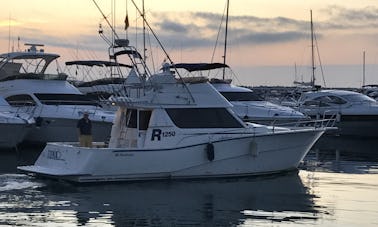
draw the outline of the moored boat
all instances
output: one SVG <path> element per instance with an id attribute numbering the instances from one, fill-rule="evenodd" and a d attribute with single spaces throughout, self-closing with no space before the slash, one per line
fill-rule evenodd
<path id="1" fill-rule="evenodd" d="M 50 73 L 48 66 L 60 56 L 52 53 L 47 53 L 42 49 L 36 49 L 44 45 L 36 44 L 27 44 L 31 47 L 26 52 L 16 52 L 0 54 L 0 93 L 5 99 L 10 106 L 19 108 L 22 111 L 29 114 L 35 120 L 35 124 L 25 137 L 25 141 L 31 143 L 42 143 L 58 141 L 77 141 L 78 139 L 76 124 L 84 112 L 89 112 L 93 127 L 93 139 L 96 141 L 105 141 L 109 139 L 111 129 L 114 118 L 114 113 L 109 113 L 103 110 L 101 106 L 96 102 L 86 97 L 76 88 L 66 81 L 68 75 L 60 72 L 54 73 Z"/>
<path id="2" fill-rule="evenodd" d="M 178 78 L 170 70 L 169 65 L 165 65 L 162 72 L 152 75 L 148 75 L 148 79 L 144 80 L 144 76 L 138 74 L 141 79 L 141 86 L 134 86 L 128 89 L 144 90 L 139 92 L 129 92 L 129 97 L 115 97 L 113 101 L 119 106 L 111 134 L 111 138 L 108 145 L 91 147 L 79 147 L 77 143 L 48 143 L 33 166 L 18 166 L 19 170 L 51 178 L 55 178 L 78 182 L 125 181 L 165 179 L 175 179 L 225 177 L 268 174 L 296 169 L 311 147 L 324 132 L 328 128 L 321 126 L 286 128 L 247 123 L 238 118 L 231 109 L 232 105 L 205 79 L 189 81 Z M 134 67 L 134 73 L 140 72 Z"/>
<path id="3" fill-rule="evenodd" d="M 372 98 L 371 98 L 366 95 L 356 92 L 344 90 L 318 90 L 320 91 L 315 91 L 303 93 L 298 102 L 298 110 L 307 115 L 315 119 L 318 118 L 326 118 L 337 117 L 337 121 L 335 125 L 339 129 L 330 131 L 334 134 L 345 136 L 374 137 L 378 137 L 378 102 Z"/>

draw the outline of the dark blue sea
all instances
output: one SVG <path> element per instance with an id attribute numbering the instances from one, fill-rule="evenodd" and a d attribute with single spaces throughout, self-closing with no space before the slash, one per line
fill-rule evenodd
<path id="1" fill-rule="evenodd" d="M 0 226 L 186 226 L 353 226 L 378 226 L 378 139 L 344 138 L 322 138 L 313 148 L 297 171 L 268 176 L 211 180 L 171 181 L 77 185 L 64 182 L 38 179 L 17 172 L 16 165 L 32 164 L 43 147 L 20 146 L 18 151 L 0 151 Z"/>

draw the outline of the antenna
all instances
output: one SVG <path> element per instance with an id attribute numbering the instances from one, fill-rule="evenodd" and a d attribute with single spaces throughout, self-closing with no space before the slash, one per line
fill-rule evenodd
<path id="1" fill-rule="evenodd" d="M 142 13 L 143 21 L 143 56 L 145 62 L 146 60 L 146 45 L 145 32 L 146 28 L 145 23 L 145 9 L 144 0 L 142 0 L 142 8 L 143 12 L 142 10 L 143 15 Z"/>
<path id="2" fill-rule="evenodd" d="M 10 48 L 11 36 L 11 14 L 9 14 L 8 29 L 8 52 L 10 52 Z"/>
<path id="3" fill-rule="evenodd" d="M 312 56 L 311 54 L 312 58 L 312 71 L 311 86 L 314 87 L 315 85 L 315 72 L 316 66 L 315 68 L 314 51 L 314 38 L 313 23 L 312 14 L 312 10 L 310 10 L 310 14 L 311 20 L 310 19 L 311 36 L 311 50 Z"/>
<path id="4" fill-rule="evenodd" d="M 362 86 L 365 86 L 365 51 L 363 51 L 363 77 Z"/>

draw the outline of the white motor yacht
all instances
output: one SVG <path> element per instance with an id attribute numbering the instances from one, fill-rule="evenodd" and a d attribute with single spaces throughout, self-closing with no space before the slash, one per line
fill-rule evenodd
<path id="1" fill-rule="evenodd" d="M 37 50 L 38 45 L 34 44 L 30 44 L 31 48 L 24 52 L 17 52 L 7 53 L 0 55 L 0 93 L 11 106 L 16 107 L 29 114 L 35 119 L 35 126 L 25 137 L 25 142 L 36 143 L 42 143 L 58 141 L 78 141 L 78 134 L 76 126 L 77 122 L 82 116 L 83 112 L 89 112 L 92 121 L 93 141 L 105 141 L 109 139 L 112 125 L 115 115 L 104 111 L 97 102 L 90 100 L 75 87 L 66 81 L 67 75 L 62 73 L 51 74 L 47 73 L 47 67 L 60 56 L 56 54 L 46 53 L 41 49 Z"/>
<path id="2" fill-rule="evenodd" d="M 29 114 L 21 112 L 21 109 L 11 107 L 1 96 L 0 99 L 0 148 L 8 149 L 17 147 L 17 145 L 23 141 L 26 135 L 31 129 L 35 122 L 33 118 Z"/>
<path id="3" fill-rule="evenodd" d="M 129 89 L 143 89 L 139 92 L 129 92 L 129 97 L 117 97 L 113 100 L 119 107 L 112 130 L 109 145 L 91 147 L 79 147 L 77 143 L 48 143 L 33 166 L 18 166 L 19 170 L 45 177 L 61 179 L 78 182 L 123 181 L 195 178 L 229 177 L 264 174 L 269 174 L 296 169 L 309 150 L 327 128 L 323 127 L 307 127 L 287 128 L 245 123 L 235 115 L 231 109 L 232 105 L 204 78 L 178 78 L 170 71 L 169 66 L 164 66 L 163 72 L 148 76 L 148 80 L 143 80 L 143 76 L 138 74 L 141 79 L 140 87 L 134 87 Z"/>
<path id="4" fill-rule="evenodd" d="M 357 92 L 342 90 L 321 90 L 317 91 L 303 93 L 298 102 L 298 110 L 313 118 L 320 118 L 336 116 L 339 121 L 335 124 L 339 128 L 334 132 L 340 135 L 371 137 L 378 137 L 378 102 L 375 100 L 363 94 Z"/>
<path id="5" fill-rule="evenodd" d="M 247 88 L 233 85 L 231 79 L 217 79 L 213 78 L 209 81 L 216 89 L 219 92 L 233 105 L 232 110 L 244 121 L 270 125 L 275 124 L 275 125 L 292 123 L 296 123 L 303 120 L 308 120 L 308 117 L 292 108 L 272 103 L 255 94 L 252 90 Z M 229 68 L 228 65 L 221 63 L 181 63 L 170 66 L 173 68 L 184 69 L 191 73 L 196 71 L 203 75 L 203 71 Z"/>

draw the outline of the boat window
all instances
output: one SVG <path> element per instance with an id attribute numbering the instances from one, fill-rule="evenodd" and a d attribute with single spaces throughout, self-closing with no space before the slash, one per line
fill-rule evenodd
<path id="1" fill-rule="evenodd" d="M 244 126 L 226 109 L 224 108 L 170 108 L 166 110 L 169 116 L 177 127 L 182 128 L 240 128 Z"/>
<path id="2" fill-rule="evenodd" d="M 229 101 L 264 101 L 264 99 L 258 95 L 253 93 L 252 91 L 250 92 L 221 92 L 222 95 Z"/>
<path id="3" fill-rule="evenodd" d="M 22 95 L 16 95 L 7 97 L 6 100 L 11 106 L 19 107 L 24 106 L 35 106 L 36 104 L 32 97 L 30 95 L 24 94 Z"/>
<path id="4" fill-rule="evenodd" d="M 319 101 L 309 100 L 310 101 L 306 101 L 302 104 L 305 106 L 310 107 L 319 107 L 320 103 Z"/>
<path id="5" fill-rule="evenodd" d="M 137 128 L 137 110 L 135 109 L 128 109 L 126 113 L 126 126 L 129 128 Z"/>
<path id="6" fill-rule="evenodd" d="M 329 96 L 330 102 L 331 103 L 335 104 L 339 104 L 339 105 L 347 103 L 346 101 L 339 97 L 335 96 Z"/>
<path id="7" fill-rule="evenodd" d="M 129 128 L 137 128 L 137 110 L 135 109 L 128 109 L 126 113 L 126 126 Z M 142 130 L 147 130 L 149 123 L 151 115 L 151 111 L 147 111 L 141 110 L 139 112 L 139 129 Z"/>
<path id="8" fill-rule="evenodd" d="M 352 94 L 350 95 L 345 95 L 341 96 L 343 97 L 351 102 L 375 102 L 377 101 L 372 98 L 362 94 Z"/>
<path id="9" fill-rule="evenodd" d="M 87 105 L 98 106 L 99 104 L 95 101 L 89 98 L 82 94 L 50 94 L 46 93 L 42 94 L 40 93 L 36 93 L 35 96 L 39 99 L 42 104 L 51 105 Z"/>
<path id="10" fill-rule="evenodd" d="M 151 115 L 151 111 L 139 111 L 139 129 L 142 130 L 147 130 L 149 123 Z"/>
<path id="11" fill-rule="evenodd" d="M 327 106 L 336 104 L 337 105 L 345 104 L 346 102 L 346 101 L 339 97 L 331 95 L 327 96 L 323 96 L 315 98 L 314 100 L 320 102 L 320 106 Z"/>

